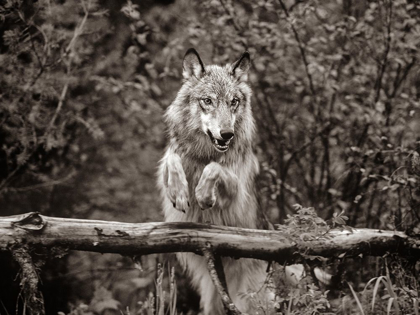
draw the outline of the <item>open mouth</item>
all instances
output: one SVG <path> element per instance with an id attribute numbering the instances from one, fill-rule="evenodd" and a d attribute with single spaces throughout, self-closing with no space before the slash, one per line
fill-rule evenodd
<path id="1" fill-rule="evenodd" d="M 229 144 L 231 140 L 232 139 L 226 140 L 221 140 L 214 138 L 214 137 L 210 131 L 207 132 L 207 133 L 212 142 L 213 145 L 217 151 L 222 152 L 226 152 L 229 148 Z"/>

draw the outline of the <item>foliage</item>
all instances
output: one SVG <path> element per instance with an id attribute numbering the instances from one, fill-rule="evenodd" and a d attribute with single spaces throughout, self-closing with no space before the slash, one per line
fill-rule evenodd
<path id="1" fill-rule="evenodd" d="M 250 79 L 254 93 L 253 108 L 258 127 L 258 140 L 255 147 L 261 161 L 262 177 L 259 189 L 263 205 L 274 223 L 287 223 L 307 239 L 326 232 L 330 226 L 344 228 L 348 225 L 374 228 L 406 230 L 410 233 L 420 233 L 420 139 L 419 88 L 420 5 L 410 0 L 349 1 L 217 0 L 194 2 L 188 0 L 119 2 L 86 0 L 36 1 L 6 0 L 0 6 L 0 180 L 0 208 L 5 215 L 37 210 L 52 215 L 137 221 L 160 220 L 159 199 L 155 186 L 155 168 L 166 142 L 161 116 L 181 85 L 181 58 L 189 47 L 196 47 L 206 63 L 225 63 L 234 61 L 246 49 L 250 51 L 253 61 Z M 418 299 L 408 292 L 418 292 L 414 284 L 396 283 L 397 276 L 376 270 L 370 262 L 363 272 L 353 260 L 347 267 L 346 281 L 353 283 L 356 292 L 364 286 L 362 275 L 394 288 L 401 312 L 412 312 L 410 299 Z M 288 305 L 307 305 L 309 310 L 324 304 L 325 291 L 304 284 L 297 295 L 291 295 L 283 302 Z M 91 270 L 93 266 L 113 271 L 117 261 L 107 262 L 103 257 L 100 264 L 92 255 L 68 257 L 68 263 L 84 260 L 77 268 Z M 93 291 L 74 289 L 68 300 L 89 302 L 93 297 Z M 78 275 L 73 277 L 74 287 L 85 286 L 91 279 Z M 389 300 L 376 298 L 377 315 L 388 310 L 381 305 Z M 351 305 L 357 310 L 353 296 L 348 290 L 342 301 L 351 299 Z M 114 283 L 106 282 L 105 289 L 111 291 L 113 285 L 126 281 L 119 279 Z M 296 209 L 295 204 L 312 205 L 316 210 L 300 207 Z M 361 299 L 363 310 L 369 312 L 368 302 Z M 98 282 L 100 277 L 93 271 L 90 276 Z M 373 296 L 386 293 L 379 287 Z M 348 308 L 337 312 L 349 314 Z"/>
<path id="2" fill-rule="evenodd" d="M 49 5 L 46 1 L 41 3 L 35 14 L 30 6 L 20 2 L 8 1 L 2 10 L 3 26 L 2 58 L 1 71 L 4 75 L 1 79 L 1 132 L 3 141 L 1 151 L 2 175 L 0 190 L 4 198 L 13 197 L 13 193 L 25 192 L 34 189 L 40 189 L 53 186 L 69 180 L 74 176 L 77 165 L 83 162 L 84 157 L 79 153 L 78 138 L 82 136 L 82 126 L 88 126 L 93 137 L 98 138 L 102 137 L 102 132 L 88 115 L 83 112 L 87 108 L 75 95 L 67 96 L 80 82 L 85 65 L 89 58 L 90 52 L 84 49 L 84 43 L 92 40 L 90 36 L 80 36 L 85 27 L 89 27 L 91 32 L 95 34 L 95 24 L 86 25 L 88 15 L 95 13 L 99 18 L 102 14 L 95 3 L 89 2 L 82 6 L 69 3 L 63 6 Z M 72 21 L 65 20 L 58 23 L 55 18 L 63 15 L 64 11 L 71 14 Z"/>
<path id="3" fill-rule="evenodd" d="M 349 284 L 352 294 L 357 304 L 357 307 L 361 314 L 398 314 L 417 315 L 419 312 L 419 308 L 418 291 L 402 284 L 398 285 L 394 284 L 391 279 L 388 268 L 386 268 L 387 273 L 386 275 L 373 278 L 368 282 L 361 293 L 362 297 L 361 301 L 351 285 Z M 398 271 L 404 273 L 402 269 Z M 373 285 L 373 289 L 368 287 Z"/>
<path id="4" fill-rule="evenodd" d="M 1 11 L 3 23 L 1 49 L 1 72 L 6 74 L 1 77 L 1 145 L 0 205 L 8 213 L 17 213 L 19 208 L 63 215 L 92 216 L 99 212 L 124 213 L 123 208 L 129 210 L 139 203 L 146 207 L 156 207 L 154 188 L 150 185 L 138 181 L 139 177 L 155 177 L 150 165 L 156 158 L 163 139 L 159 134 L 161 109 L 151 97 L 142 101 L 142 92 L 150 79 L 144 75 L 136 74 L 136 68 L 143 66 L 144 61 L 134 44 L 123 59 L 118 51 L 113 52 L 116 44 L 111 37 L 115 30 L 110 11 L 93 0 L 85 1 L 70 0 L 63 3 L 43 1 L 34 4 L 18 1 L 7 1 Z M 147 213 L 138 212 L 137 220 L 158 217 L 151 211 Z M 143 151 L 150 144 L 159 149 Z M 151 89 L 159 91 L 153 82 Z M 118 76 L 125 76 L 122 84 Z M 124 45 L 125 38 L 118 44 Z M 139 156 L 145 164 L 139 163 Z"/>
<path id="5" fill-rule="evenodd" d="M 124 313 L 121 310 L 121 306 L 119 302 L 113 298 L 112 292 L 101 286 L 97 287 L 94 292 L 94 296 L 89 305 L 82 303 L 72 309 L 69 315 L 82 315 L 105 314 L 124 314 L 128 315 L 132 314 L 143 315 L 159 315 L 163 314 L 170 315 L 174 315 L 178 314 L 176 309 L 177 295 L 174 267 L 171 267 L 169 281 L 169 296 L 165 290 L 164 277 L 164 270 L 161 264 L 158 264 L 157 269 L 157 277 L 155 282 L 156 286 L 156 296 L 150 291 L 145 301 L 138 301 L 136 306 L 132 308 L 127 307 Z M 64 315 L 64 312 L 59 312 L 59 315 Z"/>
<path id="6" fill-rule="evenodd" d="M 277 208 L 279 218 L 284 219 L 294 203 L 307 203 L 318 209 L 323 217 L 330 218 L 334 212 L 344 210 L 348 213 L 350 225 L 360 224 L 371 227 L 408 227 L 419 210 L 411 203 L 410 191 L 418 190 L 418 177 L 404 167 L 418 150 L 418 109 L 416 79 L 418 39 L 416 26 L 410 26 L 418 17 L 418 6 L 401 1 L 368 2 L 357 5 L 344 1 L 342 6 L 336 1 L 321 2 L 313 1 L 287 6 L 281 1 L 259 1 L 252 3 L 235 3 L 227 1 L 208 1 L 206 6 L 202 38 L 213 38 L 211 50 L 217 62 L 226 62 L 246 47 L 254 57 L 254 73 L 251 77 L 255 93 L 254 105 L 259 129 L 261 156 L 267 163 L 266 169 L 272 170 L 267 186 L 267 205 Z"/>
<path id="7" fill-rule="evenodd" d="M 305 260 L 303 261 L 304 269 L 298 283 L 290 280 L 284 266 L 275 266 L 270 275 L 276 295 L 275 305 L 261 306 L 265 314 L 271 314 L 270 310 L 276 310 L 282 314 L 414 314 L 418 315 L 418 279 L 415 275 L 415 262 L 406 261 L 396 256 L 383 257 L 381 275 L 370 279 L 364 286 L 358 294 L 348 281 L 354 281 L 350 271 L 343 268 L 334 268 L 338 265 L 343 267 L 347 264 L 343 259 L 344 255 L 340 255 L 336 261 L 328 261 L 321 257 L 302 255 Z M 337 226 L 337 221 L 342 229 L 352 230 L 343 224 L 347 218 L 342 213 L 336 214 L 329 224 L 316 215 L 314 208 L 306 208 L 295 204 L 296 214 L 287 216 L 286 225 L 279 225 L 275 227 L 283 232 L 300 238 L 304 241 L 314 240 L 320 237 L 328 237 L 328 233 L 332 226 Z M 324 283 L 315 277 L 314 269 L 317 265 L 327 272 L 333 271 L 335 280 L 328 283 Z M 340 298 L 331 298 L 340 291 Z"/>
<path id="8" fill-rule="evenodd" d="M 330 311 L 331 307 L 329 302 L 327 298 L 328 291 L 322 292 L 316 285 L 312 284 L 308 284 L 302 285 L 301 283 L 298 287 L 291 290 L 289 292 L 284 298 L 280 298 L 278 302 L 278 308 L 281 309 L 281 304 L 284 303 L 285 315 L 296 315 L 300 314 L 305 315 L 318 314 L 331 315 L 336 314 Z"/>

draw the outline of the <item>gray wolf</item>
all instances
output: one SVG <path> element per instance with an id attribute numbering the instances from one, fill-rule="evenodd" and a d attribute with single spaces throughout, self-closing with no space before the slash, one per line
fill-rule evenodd
<path id="1" fill-rule="evenodd" d="M 269 224 L 258 205 L 255 183 L 255 179 L 259 172 L 259 164 L 253 151 L 255 127 L 251 106 L 251 89 L 247 82 L 248 72 L 251 63 L 249 53 L 245 52 L 236 62 L 224 66 L 212 65 L 205 66 L 196 50 L 190 48 L 183 59 L 183 84 L 172 104 L 168 108 L 164 116 L 168 129 L 169 141 L 166 151 L 160 163 L 158 178 L 158 185 L 161 191 L 164 215 L 167 222 L 194 222 L 257 229 L 267 229 Z M 258 291 L 260 295 L 266 295 L 262 289 L 266 276 L 267 262 L 250 259 L 238 259 L 222 258 L 229 295 L 241 312 L 255 312 L 255 307 L 249 293 Z M 192 282 L 201 295 L 201 306 L 204 314 L 224 314 L 223 305 L 210 277 L 203 257 L 190 253 L 180 253 L 176 256 L 192 278 Z"/>

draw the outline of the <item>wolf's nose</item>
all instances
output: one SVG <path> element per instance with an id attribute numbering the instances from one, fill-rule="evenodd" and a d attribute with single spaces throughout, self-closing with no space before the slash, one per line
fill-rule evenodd
<path id="1" fill-rule="evenodd" d="M 233 138 L 234 134 L 232 131 L 233 130 L 221 130 L 221 137 L 225 140 L 229 140 Z"/>

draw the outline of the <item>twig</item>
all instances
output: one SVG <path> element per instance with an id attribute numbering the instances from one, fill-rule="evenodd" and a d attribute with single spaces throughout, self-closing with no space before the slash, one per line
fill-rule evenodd
<path id="1" fill-rule="evenodd" d="M 266 94 L 260 82 L 258 82 L 258 83 L 263 95 L 264 95 L 262 100 L 259 93 L 255 93 L 257 99 L 260 104 L 266 106 L 262 106 L 263 110 L 261 112 L 264 117 L 264 121 L 271 120 L 272 125 L 275 127 L 275 133 L 271 131 L 271 128 L 268 128 L 267 125 L 263 124 L 263 127 L 268 131 L 270 139 L 272 136 L 276 141 L 274 141 L 275 144 L 281 141 L 277 141 L 277 140 L 281 135 L 281 129 L 275 114 L 271 105 L 271 101 L 270 99 Z"/>
<path id="2" fill-rule="evenodd" d="M 207 267 L 213 282 L 222 300 L 223 305 L 227 314 L 237 315 L 243 314 L 236 307 L 233 303 L 227 292 L 226 282 L 223 271 L 223 267 L 221 262 L 220 257 L 215 258 L 210 248 L 210 244 L 206 247 L 203 247 L 202 250 L 203 254 L 207 261 Z"/>
<path id="3" fill-rule="evenodd" d="M 401 70 L 401 66 L 398 67 L 398 69 L 394 82 L 393 86 L 393 90 L 391 94 L 389 95 L 389 99 L 391 99 L 395 97 L 398 90 L 404 80 L 405 80 L 413 66 L 416 64 L 417 58 L 415 57 L 413 57 L 410 63 L 407 65 L 406 66 L 403 73 L 401 77 L 399 75 Z"/>
<path id="4" fill-rule="evenodd" d="M 304 64 L 305 70 L 309 83 L 310 89 L 312 96 L 315 96 L 315 90 L 312 76 L 309 71 L 309 64 L 307 60 L 306 53 L 304 46 L 296 29 L 293 24 L 290 20 L 290 16 L 289 12 L 284 3 L 282 0 L 278 0 L 286 16 L 292 30 L 297 43 L 298 43 L 299 48 L 302 60 Z"/>
<path id="5" fill-rule="evenodd" d="M 72 170 L 69 174 L 62 178 L 42 183 L 29 186 L 19 187 L 10 187 L 6 190 L 8 191 L 19 192 L 23 192 L 30 191 L 38 189 L 45 188 L 49 187 L 63 184 L 68 181 L 76 174 L 76 170 Z"/>
<path id="6" fill-rule="evenodd" d="M 318 186 L 318 190 L 317 192 L 318 196 L 321 196 L 323 190 L 324 192 L 328 191 L 331 186 L 330 160 L 329 134 L 329 129 L 327 129 L 327 134 L 322 136 L 321 138 L 324 149 L 324 154 L 321 165 L 321 169 Z M 323 183 L 324 177 L 326 178 L 325 188 L 323 184 Z M 327 194 L 328 197 L 331 194 Z M 324 175 L 325 172 L 325 177 Z"/>
<path id="7" fill-rule="evenodd" d="M 66 82 L 65 86 L 64 86 L 60 96 L 58 105 L 50 122 L 45 132 L 44 137 L 46 137 L 46 136 L 52 128 L 59 113 L 60 112 L 64 102 L 67 92 L 69 84 L 69 82 Z"/>
<path id="8" fill-rule="evenodd" d="M 71 67 L 74 56 L 74 49 L 77 38 L 82 34 L 82 31 L 87 20 L 89 15 L 89 11 L 88 11 L 90 4 L 89 0 L 87 8 L 83 0 L 82 4 L 84 12 L 84 16 L 82 20 L 79 25 L 75 29 L 74 34 L 70 42 L 66 48 L 64 56 L 69 55 L 69 59 L 67 63 L 67 68 L 66 73 L 68 78 L 71 73 Z M 56 119 L 58 115 L 62 108 L 67 92 L 69 84 L 69 81 L 67 81 L 63 88 L 60 96 L 58 105 L 54 114 L 43 136 L 46 137 L 54 125 Z"/>
<path id="9" fill-rule="evenodd" d="M 24 247 L 18 247 L 20 248 L 13 249 L 12 252 L 13 257 L 19 264 L 22 270 L 20 286 L 23 292 L 24 298 L 24 304 L 28 309 L 30 314 L 39 315 L 45 314 L 44 301 L 42 294 L 38 288 L 39 279 L 33 263 L 32 258 Z"/>
<path id="10" fill-rule="evenodd" d="M 30 40 L 32 48 L 33 51 L 36 57 L 39 64 L 40 70 L 39 70 L 37 75 L 33 78 L 31 83 L 29 85 L 30 87 L 33 86 L 43 73 L 44 71 L 44 64 L 45 64 L 41 59 L 38 53 L 34 43 L 34 40 L 30 31 L 29 32 Z"/>
<path id="11" fill-rule="evenodd" d="M 22 163 L 16 166 L 16 168 L 8 174 L 8 175 L 0 184 L 0 193 L 2 192 L 13 178 L 17 172 L 19 172 L 22 168 L 22 167 L 26 165 L 26 163 L 35 152 L 36 151 L 31 151 L 33 152 L 29 153 L 28 158 Z"/>
<path id="12" fill-rule="evenodd" d="M 84 16 L 81 22 L 76 28 L 74 32 L 73 38 L 71 40 L 69 44 L 65 50 L 66 53 L 70 52 L 74 50 L 75 43 L 80 34 L 81 34 L 85 24 L 89 15 L 88 7 L 91 5 L 89 0 L 88 5 L 86 8 L 84 1 L 82 1 L 82 4 L 84 12 Z"/>
<path id="13" fill-rule="evenodd" d="M 390 51 L 391 43 L 391 30 L 392 8 L 392 0 L 390 0 L 388 5 L 387 26 L 387 35 L 385 43 L 385 50 L 383 55 L 383 59 L 380 65 L 380 67 L 377 79 L 375 85 L 376 94 L 375 95 L 375 99 L 374 103 L 376 104 L 378 101 L 380 97 L 380 92 L 382 88 L 382 81 L 386 68 L 388 59 L 388 55 Z"/>
<path id="14" fill-rule="evenodd" d="M 32 80 L 28 87 L 30 87 L 34 86 L 37 81 L 41 76 L 43 74 L 47 64 L 48 56 L 50 55 L 50 51 L 49 47 L 48 38 L 43 30 L 38 26 L 32 22 L 33 23 L 29 26 L 32 26 L 37 29 L 37 30 L 42 36 L 44 41 L 43 56 L 42 61 L 40 58 L 36 50 L 33 39 L 33 38 L 30 32 L 31 43 L 32 47 L 37 58 L 39 63 L 40 69 L 37 74 Z"/>
<path id="15" fill-rule="evenodd" d="M 331 126 L 328 122 L 321 130 L 315 133 L 311 139 L 304 143 L 304 144 L 294 151 L 292 153 L 288 160 L 287 159 L 286 164 L 284 170 L 284 177 L 286 173 L 287 174 L 289 168 L 294 159 L 296 158 L 298 154 L 305 150 L 306 148 L 312 144 L 313 144 L 317 137 L 318 137 L 328 130 Z"/>

